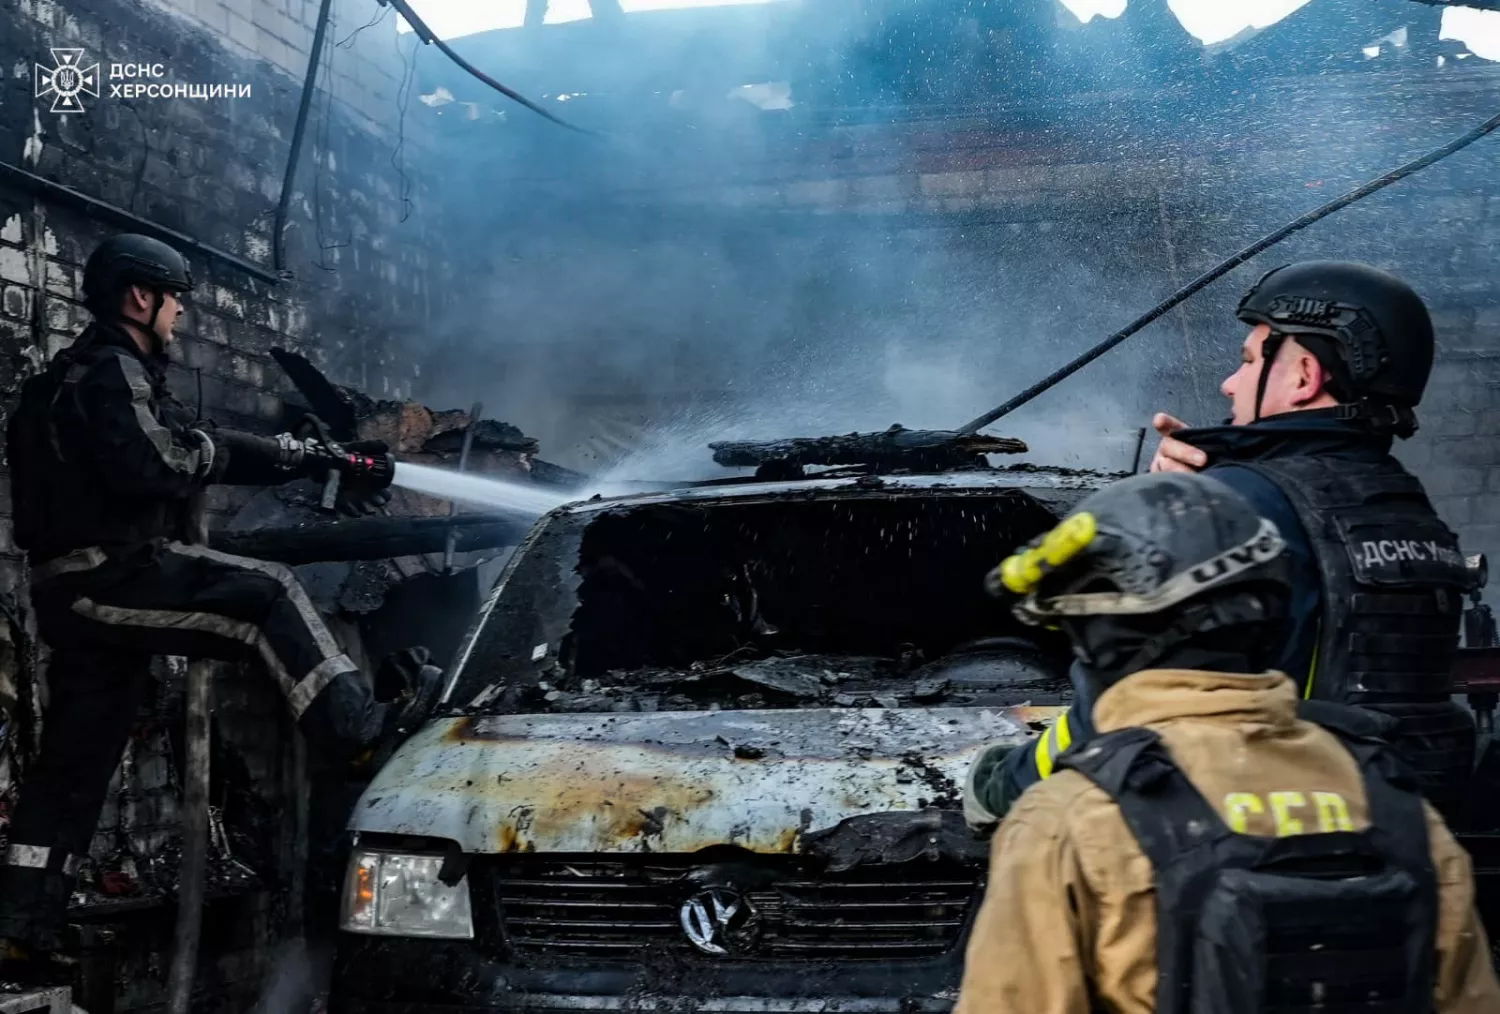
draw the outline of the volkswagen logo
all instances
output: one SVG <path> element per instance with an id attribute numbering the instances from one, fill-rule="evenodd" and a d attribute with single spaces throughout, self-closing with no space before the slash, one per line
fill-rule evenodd
<path id="1" fill-rule="evenodd" d="M 680 908 L 680 922 L 689 941 L 701 952 L 722 956 L 744 952 L 753 942 L 759 921 L 758 915 L 748 899 L 735 888 L 719 886 L 699 891 L 686 900 Z"/>

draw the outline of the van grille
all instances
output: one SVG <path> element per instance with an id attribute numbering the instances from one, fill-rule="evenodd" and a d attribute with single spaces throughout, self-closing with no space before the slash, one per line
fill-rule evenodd
<path id="1" fill-rule="evenodd" d="M 975 870 L 923 862 L 882 868 L 871 872 L 833 875 L 811 874 L 794 860 L 711 867 L 686 861 L 676 864 L 662 858 L 602 862 L 533 857 L 500 860 L 494 880 L 504 930 L 511 945 L 522 952 L 603 956 L 664 948 L 698 954 L 684 931 L 680 914 L 683 903 L 710 883 L 735 885 L 755 913 L 755 932 L 729 955 L 708 960 L 828 959 L 883 960 L 932 956 L 948 952 L 957 942 L 980 886 Z"/>

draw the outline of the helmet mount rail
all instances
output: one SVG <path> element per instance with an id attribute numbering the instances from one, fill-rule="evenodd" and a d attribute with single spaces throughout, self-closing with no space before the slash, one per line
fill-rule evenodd
<path id="1" fill-rule="evenodd" d="M 1416 173 L 1465 148 L 1500 128 L 1500 114 L 1496 114 L 1466 134 L 1392 170 L 1301 216 L 1259 239 L 1188 283 L 1141 316 L 1065 365 L 1002 404 L 960 427 L 958 433 L 975 433 L 1030 401 L 1068 378 L 1231 271 L 1283 240 L 1342 209 Z"/>
<path id="2" fill-rule="evenodd" d="M 725 441 L 710 443 L 715 463 L 728 467 L 755 467 L 759 478 L 774 480 L 802 477 L 804 466 L 868 466 L 878 473 L 898 470 L 929 471 L 987 467 L 982 455 L 1026 453 L 1028 446 L 1019 439 L 941 430 L 909 430 L 897 424 L 882 432 L 762 441 Z"/>

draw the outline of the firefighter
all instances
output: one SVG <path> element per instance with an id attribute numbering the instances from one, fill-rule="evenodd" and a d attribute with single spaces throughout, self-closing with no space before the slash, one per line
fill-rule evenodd
<path id="1" fill-rule="evenodd" d="M 1458 818 L 1477 747 L 1471 714 L 1453 699 L 1451 678 L 1466 591 L 1474 587 L 1454 535 L 1433 510 L 1419 482 L 1390 455 L 1393 442 L 1417 431 L 1415 414 L 1433 365 L 1435 333 L 1426 306 L 1415 291 L 1392 275 L 1361 264 L 1319 261 L 1290 264 L 1267 273 L 1242 299 L 1236 315 L 1252 328 L 1242 344 L 1242 363 L 1220 388 L 1233 407 L 1226 426 L 1192 429 L 1166 414 L 1153 420 L 1162 437 L 1151 471 L 1208 471 L 1243 495 L 1284 532 L 1293 565 L 1293 622 L 1272 666 L 1294 677 L 1305 698 L 1362 705 L 1387 718 L 1388 733 L 1417 772 L 1427 795 L 1450 819 Z M 998 817 L 1026 786 L 1049 775 L 1057 753 L 1090 734 L 1086 712 L 1071 710 L 1030 751 L 986 753 L 970 773 L 972 819 Z"/>
<path id="2" fill-rule="evenodd" d="M 1304 707 L 1317 723 L 1299 718 L 1299 687 L 1271 666 L 1290 616 L 1292 562 L 1276 525 L 1225 484 L 1207 475 L 1165 473 L 1130 477 L 1091 496 L 1047 536 L 1002 564 L 1000 578 L 1020 599 L 1014 610 L 1022 621 L 1062 629 L 1074 647 L 1080 702 L 1094 726 L 1090 740 L 1058 755 L 1054 774 L 1018 799 L 995 835 L 988 886 L 970 938 L 957 1014 L 1064 1014 L 1092 1010 L 1147 1014 L 1355 1009 L 1411 1014 L 1500 1011 L 1500 993 L 1475 903 L 1471 863 L 1437 811 L 1422 798 L 1411 771 L 1377 735 L 1378 721 L 1361 709 L 1321 701 Z"/>
<path id="3" fill-rule="evenodd" d="M 149 685 L 152 655 L 226 659 L 257 658 L 281 689 L 301 732 L 338 763 L 356 763 L 389 749 L 423 719 L 434 703 L 442 677 L 419 648 L 389 658 L 376 679 L 379 695 L 335 641 L 292 572 L 286 566 L 213 552 L 189 536 L 198 498 L 209 483 L 271 484 L 338 471 L 346 502 L 379 497 L 392 479 L 394 464 L 384 444 L 339 445 L 285 434 L 266 438 L 197 421 L 166 389 L 165 355 L 192 281 L 185 258 L 163 242 L 139 235 L 119 235 L 102 242 L 85 265 L 83 288 L 93 323 L 44 370 L 27 382 L 7 430 L 16 541 L 28 554 L 32 603 L 40 635 L 51 649 L 48 702 L 38 757 L 25 774 L 0 872 L 0 981 L 53 982 L 66 905 L 141 698 Z"/>

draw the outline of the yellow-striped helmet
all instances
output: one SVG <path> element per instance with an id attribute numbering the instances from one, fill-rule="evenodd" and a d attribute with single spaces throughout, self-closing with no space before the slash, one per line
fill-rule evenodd
<path id="1" fill-rule="evenodd" d="M 1210 475 L 1156 472 L 1124 479 L 1086 498 L 1054 528 L 1015 553 L 990 573 L 987 584 L 993 594 L 1022 596 L 1012 609 L 1024 623 L 1066 628 L 1078 646 L 1079 623 L 1091 617 L 1149 617 L 1171 613 L 1182 614 L 1187 622 L 1172 625 L 1184 637 L 1217 625 L 1278 620 L 1289 590 L 1285 544 L 1274 523 L 1260 516 L 1243 497 Z"/>

